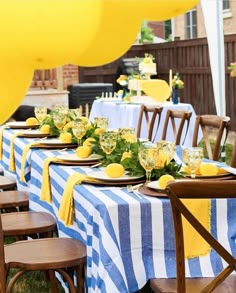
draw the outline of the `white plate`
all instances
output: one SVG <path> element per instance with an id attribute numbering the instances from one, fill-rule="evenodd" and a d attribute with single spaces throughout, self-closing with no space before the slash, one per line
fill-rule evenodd
<path id="1" fill-rule="evenodd" d="M 38 144 L 49 145 L 63 145 L 72 144 L 70 143 L 66 143 L 62 142 L 58 139 L 57 138 L 53 139 L 53 138 L 51 139 L 44 139 L 37 141 Z"/>
<path id="2" fill-rule="evenodd" d="M 12 122 L 7 122 L 6 125 L 7 127 L 15 129 L 24 129 L 31 128 L 35 128 L 39 126 L 38 124 L 36 125 L 26 125 L 26 122 L 24 121 L 10 121 Z"/>
<path id="3" fill-rule="evenodd" d="M 142 176 L 132 176 L 126 175 L 126 174 L 120 177 L 116 178 L 112 178 L 106 175 L 105 171 L 103 170 L 99 170 L 101 171 L 97 171 L 89 173 L 88 176 L 95 179 L 106 181 L 128 181 L 138 179 L 144 177 Z"/>
<path id="4" fill-rule="evenodd" d="M 148 187 L 155 190 L 164 190 L 162 189 L 161 189 L 159 185 L 159 181 L 158 180 L 156 181 L 152 181 L 147 184 Z"/>
<path id="5" fill-rule="evenodd" d="M 101 156 L 97 154 L 93 154 L 91 155 L 87 158 L 81 158 L 79 157 L 75 154 L 65 154 L 57 156 L 57 158 L 63 160 L 68 161 L 75 162 L 79 161 L 78 162 L 84 161 L 83 162 L 89 161 L 87 162 L 97 160 L 101 158 L 103 156 Z"/>

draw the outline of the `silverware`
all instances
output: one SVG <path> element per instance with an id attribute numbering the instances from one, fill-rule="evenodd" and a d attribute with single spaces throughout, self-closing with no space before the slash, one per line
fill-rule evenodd
<path id="1" fill-rule="evenodd" d="M 95 168 L 101 165 L 103 163 L 100 162 L 95 164 L 91 166 L 89 167 L 91 168 Z"/>
<path id="2" fill-rule="evenodd" d="M 136 185 L 127 185 L 127 191 L 129 192 L 133 192 L 139 188 L 139 187 L 143 185 L 143 183 L 140 183 Z"/>

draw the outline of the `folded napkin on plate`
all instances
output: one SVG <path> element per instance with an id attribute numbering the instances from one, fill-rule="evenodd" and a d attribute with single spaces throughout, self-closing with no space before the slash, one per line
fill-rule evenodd
<path id="1" fill-rule="evenodd" d="M 49 203 L 51 203 L 52 198 L 51 197 L 51 189 L 49 173 L 49 167 L 50 163 L 57 162 L 61 160 L 55 157 L 51 157 L 44 160 L 43 166 L 42 177 L 42 184 L 41 188 L 40 199 Z"/>
<path id="2" fill-rule="evenodd" d="M 14 148 L 14 141 L 16 137 L 21 135 L 23 133 L 19 132 L 17 132 L 11 137 L 10 144 L 10 151 L 9 166 L 9 170 L 13 172 L 17 171 L 16 170 L 15 167 L 15 163 Z"/>
<path id="3" fill-rule="evenodd" d="M 88 176 L 80 173 L 75 173 L 70 176 L 67 181 L 64 190 L 60 207 L 58 213 L 58 217 L 64 222 L 65 226 L 68 226 L 73 224 L 73 214 L 74 210 L 73 201 L 73 189 L 76 184 L 80 184 L 85 180 L 96 183 L 96 182 L 100 182 L 99 181 Z"/>
<path id="4" fill-rule="evenodd" d="M 0 130 L 0 161 L 2 159 L 2 155 L 3 141 L 3 133 L 4 129 L 8 126 L 7 125 L 3 125 Z"/>
<path id="5" fill-rule="evenodd" d="M 20 179 L 22 182 L 26 182 L 25 177 L 24 171 L 25 167 L 27 154 L 31 147 L 32 146 L 37 144 L 39 142 L 32 142 L 28 144 L 24 147 L 22 157 L 21 167 L 20 174 Z"/>
<path id="6" fill-rule="evenodd" d="M 210 251 L 210 246 L 196 231 L 188 222 L 183 216 L 183 229 L 184 233 L 185 253 L 185 258 L 192 258 L 200 256 L 207 255 Z M 201 223 L 209 232 L 210 230 L 210 223 L 211 207 L 211 203 L 210 199 L 203 199 L 199 200 L 185 199 L 181 201 L 186 205 L 186 206 Z"/>

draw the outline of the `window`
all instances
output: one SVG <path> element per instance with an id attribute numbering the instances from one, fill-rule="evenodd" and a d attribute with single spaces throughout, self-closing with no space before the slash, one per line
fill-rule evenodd
<path id="1" fill-rule="evenodd" d="M 229 10 L 230 9 L 230 5 L 229 0 L 223 0 L 223 10 Z"/>
<path id="2" fill-rule="evenodd" d="M 186 13 L 186 21 L 185 19 L 186 27 L 186 39 L 190 39 L 197 38 L 197 12 L 196 8 L 195 8 Z"/>

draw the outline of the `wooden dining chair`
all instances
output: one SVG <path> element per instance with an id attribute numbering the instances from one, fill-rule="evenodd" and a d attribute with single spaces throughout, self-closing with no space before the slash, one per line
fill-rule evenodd
<path id="1" fill-rule="evenodd" d="M 147 129 L 148 137 L 147 137 L 149 141 L 153 141 L 155 137 L 153 138 L 153 133 L 154 127 L 155 125 L 155 130 L 157 133 L 160 123 L 161 116 L 163 108 L 164 107 L 157 107 L 142 105 L 140 109 L 137 127 L 137 137 L 140 138 L 141 134 L 142 125 L 145 117 L 145 120 Z M 156 123 L 157 116 L 158 118 L 157 122 Z"/>
<path id="2" fill-rule="evenodd" d="M 86 248 L 79 240 L 68 238 L 50 238 L 20 241 L 4 246 L 2 225 L 1 216 L 0 214 L 0 260 L 1 258 L 0 267 L 0 293 L 9 293 L 13 292 L 13 288 L 16 281 L 24 274 L 31 271 L 43 271 L 47 272 L 49 277 L 52 291 L 54 293 L 58 293 L 57 282 L 55 276 L 55 272 L 58 272 L 63 278 L 63 279 L 68 285 L 70 293 L 76 293 L 74 292 L 84 293 L 84 267 L 86 263 Z M 15 269 L 17 270 L 7 284 L 8 273 L 10 269 Z M 76 279 L 76 286 L 73 279 L 75 273 Z"/>
<path id="3" fill-rule="evenodd" d="M 16 181 L 13 177 L 8 176 L 4 175 L 0 175 L 0 190 L 9 190 L 16 189 L 17 186 Z"/>
<path id="4" fill-rule="evenodd" d="M 169 124 L 171 123 L 173 134 L 174 135 L 173 140 L 173 142 L 174 140 L 176 145 L 184 144 L 185 140 L 186 139 L 190 121 L 191 115 L 192 117 L 192 112 L 190 111 L 174 110 L 168 109 L 170 110 L 167 110 L 163 128 L 162 136 L 161 140 L 166 140 L 167 132 Z M 184 127 L 186 124 L 185 133 L 183 133 Z M 178 127 L 177 124 L 177 119 L 178 121 Z"/>
<path id="5" fill-rule="evenodd" d="M 236 135 L 233 142 L 232 152 L 231 155 L 231 161 L 230 165 L 231 167 L 236 168 Z"/>
<path id="6" fill-rule="evenodd" d="M 29 192 L 25 191 L 13 190 L 6 190 L 8 191 L 4 191 L 0 192 L 0 211 L 1 213 L 10 212 L 25 211 L 29 210 Z"/>
<path id="7" fill-rule="evenodd" d="M 194 180 L 183 180 L 169 183 L 166 189 L 167 194 L 170 199 L 174 224 L 174 228 L 176 252 L 176 265 L 177 279 L 150 279 L 150 286 L 154 292 L 176 292 L 180 293 L 191 292 L 191 293 L 198 292 L 212 292 L 212 291 L 220 293 L 225 292 L 235 292 L 236 286 L 236 276 L 231 274 L 236 269 L 236 258 L 216 239 L 212 235 L 199 221 L 191 212 L 182 201 L 182 199 L 190 198 L 191 200 L 223 198 L 228 199 L 236 198 L 236 181 L 222 180 L 215 181 L 205 180 Z M 185 278 L 184 240 L 182 218 L 183 216 L 190 224 L 228 265 L 215 277 L 210 278 L 206 277 L 198 278 Z"/>
<path id="8" fill-rule="evenodd" d="M 221 154 L 222 148 L 224 145 L 226 141 L 230 127 L 230 117 L 225 116 L 209 115 L 197 115 L 196 117 L 193 136 L 192 146 L 195 147 L 198 145 L 198 138 L 199 132 L 201 129 L 203 137 L 202 141 L 203 141 L 206 152 L 205 156 L 212 160 L 219 160 Z M 212 129 L 216 131 L 216 138 L 212 144 L 211 143 L 209 133 Z"/>

